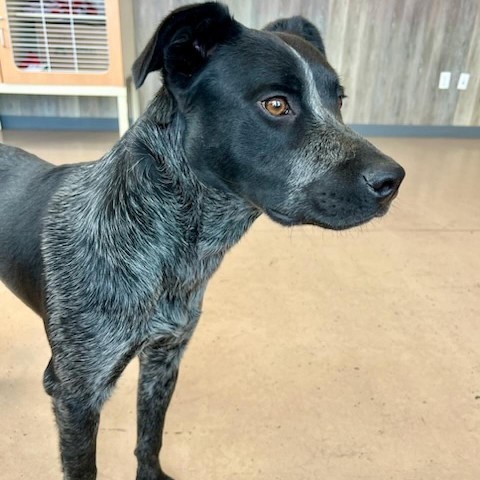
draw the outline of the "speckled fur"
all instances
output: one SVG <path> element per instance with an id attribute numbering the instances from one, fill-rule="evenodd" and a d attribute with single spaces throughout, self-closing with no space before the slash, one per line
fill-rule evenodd
<path id="1" fill-rule="evenodd" d="M 163 89 L 145 114 L 118 144 L 99 162 L 80 165 L 73 169 L 51 200 L 42 239 L 47 291 L 48 327 L 53 359 L 45 375 L 46 390 L 53 396 L 60 433 L 66 479 L 77 478 L 73 472 L 93 470 L 89 478 L 94 478 L 93 466 L 84 464 L 80 469 L 83 451 L 86 463 L 91 462 L 93 444 L 100 409 L 119 375 L 133 356 L 141 355 L 141 379 L 139 391 L 139 440 L 136 452 L 140 459 L 157 459 L 151 467 L 158 472 L 158 451 L 149 451 L 152 438 L 156 441 L 165 410 L 172 392 L 181 355 L 197 323 L 207 282 L 219 265 L 226 251 L 239 240 L 260 212 L 238 197 L 204 187 L 191 172 L 185 160 L 181 142 L 182 129 L 173 116 L 167 129 L 162 121 L 172 107 L 169 94 Z M 88 421 L 82 438 L 76 433 L 70 441 L 69 411 L 78 407 Z"/>

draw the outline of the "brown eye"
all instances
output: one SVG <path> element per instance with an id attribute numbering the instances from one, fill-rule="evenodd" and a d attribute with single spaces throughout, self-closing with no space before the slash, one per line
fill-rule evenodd
<path id="1" fill-rule="evenodd" d="M 286 99 L 282 97 L 274 97 L 269 99 L 262 102 L 263 107 L 272 115 L 278 117 L 278 116 L 287 115 L 290 111 L 290 107 Z"/>

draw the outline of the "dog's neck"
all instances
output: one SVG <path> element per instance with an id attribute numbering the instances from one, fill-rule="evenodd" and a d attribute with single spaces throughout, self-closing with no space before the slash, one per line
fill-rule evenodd
<path id="1" fill-rule="evenodd" d="M 220 191 L 202 184 L 198 179 L 186 159 L 182 143 L 183 127 L 173 100 L 166 90 L 162 89 L 145 113 L 102 160 L 100 164 L 111 169 L 111 180 L 106 190 L 107 208 L 121 210 L 130 220 L 142 222 L 165 218 L 178 231 L 179 239 L 190 245 L 195 245 L 200 256 L 222 254 L 237 242 L 259 215 L 259 211 L 245 200 L 231 193 Z"/>

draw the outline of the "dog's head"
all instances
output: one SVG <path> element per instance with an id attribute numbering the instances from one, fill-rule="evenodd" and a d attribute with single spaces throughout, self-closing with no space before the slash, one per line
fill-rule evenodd
<path id="1" fill-rule="evenodd" d="M 141 86 L 149 72 L 162 70 L 165 87 L 174 99 L 185 126 L 184 149 L 193 170 L 204 184 L 231 192 L 244 198 L 283 225 L 314 224 L 333 229 L 344 229 L 363 223 L 386 212 L 404 176 L 404 169 L 342 123 L 341 109 L 344 92 L 336 73 L 327 61 L 323 42 L 317 28 L 301 17 L 280 20 L 269 25 L 262 31 L 249 29 L 233 20 L 225 6 L 212 2 L 176 10 L 163 21 L 132 69 L 136 87 Z"/>

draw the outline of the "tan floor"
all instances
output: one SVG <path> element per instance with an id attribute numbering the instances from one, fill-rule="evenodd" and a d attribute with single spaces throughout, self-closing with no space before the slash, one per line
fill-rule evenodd
<path id="1" fill-rule="evenodd" d="M 168 417 L 162 463 L 177 480 L 353 480 L 478 480 L 480 476 L 480 191 L 480 140 L 374 139 L 375 143 L 405 166 L 408 176 L 390 216 L 352 232 L 334 233 L 312 228 L 283 229 L 263 217 L 225 260 L 208 291 L 203 318 L 183 361 L 180 379 Z M 0 285 L 0 458 L 1 478 L 47 480 L 60 478 L 54 422 L 48 399 L 41 386 L 41 376 L 50 354 L 40 321 Z M 136 363 L 130 365 L 103 414 L 99 442 L 99 479 L 134 479 L 135 401 Z M 4 142 L 19 145 L 55 163 L 96 158 L 115 140 L 111 134 L 5 133 Z"/>

